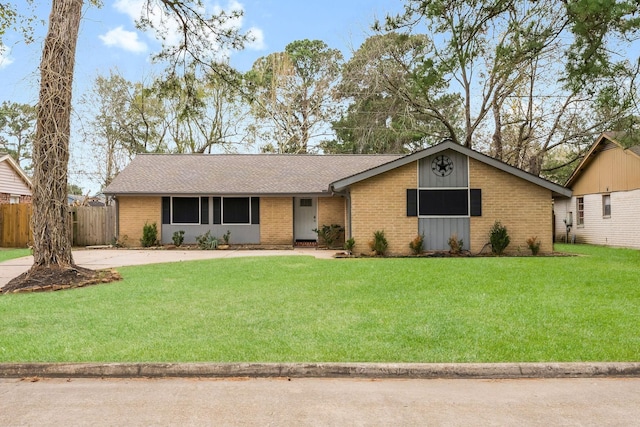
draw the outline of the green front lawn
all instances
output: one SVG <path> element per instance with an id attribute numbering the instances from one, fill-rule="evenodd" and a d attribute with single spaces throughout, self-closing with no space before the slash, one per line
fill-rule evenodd
<path id="1" fill-rule="evenodd" d="M 0 248 L 0 262 L 6 261 L 11 259 L 18 258 L 31 255 L 31 250 L 27 248 L 28 249 L 10 249 Z"/>
<path id="2" fill-rule="evenodd" d="M 571 361 L 640 361 L 640 251 L 559 244 L 556 249 L 584 254 L 575 257 L 368 259 L 319 260 L 308 257 L 264 257 L 211 260 L 121 268 L 122 282 L 54 293 L 0 296 L 0 362 L 55 361 L 131 362 L 136 361 L 307 362 L 470 362 Z"/>

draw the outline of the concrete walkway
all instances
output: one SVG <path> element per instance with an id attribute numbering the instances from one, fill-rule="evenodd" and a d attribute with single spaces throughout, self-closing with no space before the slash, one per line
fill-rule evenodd
<path id="1" fill-rule="evenodd" d="M 209 259 L 246 257 L 257 256 L 311 256 L 322 259 L 331 259 L 337 251 L 333 250 L 325 250 L 310 248 L 297 248 L 292 250 L 215 250 L 211 251 L 199 250 L 138 250 L 116 249 L 78 249 L 73 251 L 74 260 L 78 266 L 93 269 L 100 269 L 139 265 Z M 33 256 L 27 256 L 0 263 L 0 289 L 13 278 L 27 271 L 33 263 Z"/>

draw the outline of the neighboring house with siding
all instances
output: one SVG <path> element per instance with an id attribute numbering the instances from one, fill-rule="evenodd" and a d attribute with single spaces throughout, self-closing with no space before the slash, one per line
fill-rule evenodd
<path id="1" fill-rule="evenodd" d="M 640 248 L 640 221 L 637 216 L 640 211 L 640 145 L 632 146 L 627 148 L 617 141 L 615 133 L 604 133 L 595 142 L 568 180 L 564 187 L 572 190 L 572 197 L 568 199 L 556 200 L 554 205 L 557 240 L 564 240 L 566 236 L 565 218 L 571 223 L 570 238 L 576 242 L 619 247 Z"/>
<path id="2" fill-rule="evenodd" d="M 14 159 L 8 154 L 0 153 L 0 204 L 30 203 L 32 195 L 32 185 L 30 180 Z"/>
<path id="3" fill-rule="evenodd" d="M 535 235 L 540 239 L 542 252 L 552 252 L 552 197 L 570 197 L 569 190 L 455 143 L 448 141 L 407 156 L 389 155 L 139 155 L 117 176 L 104 193 L 116 199 L 119 238 L 126 236 L 129 244 L 138 244 L 145 223 L 158 223 L 162 243 L 171 243 L 174 231 L 185 230 L 185 243 L 194 243 L 197 236 L 209 230 L 220 238 L 227 230 L 231 230 L 231 244 L 292 245 L 317 241 L 314 228 L 337 223 L 344 227 L 346 236 L 356 239 L 355 253 L 369 252 L 368 243 L 376 230 L 383 230 L 388 240 L 390 254 L 410 254 L 409 242 L 419 234 L 425 234 L 425 250 L 449 250 L 448 239 L 455 233 L 464 243 L 464 248 L 477 254 L 488 244 L 490 228 L 497 219 L 508 228 L 512 243 L 507 251 L 527 251 L 526 239 Z"/>

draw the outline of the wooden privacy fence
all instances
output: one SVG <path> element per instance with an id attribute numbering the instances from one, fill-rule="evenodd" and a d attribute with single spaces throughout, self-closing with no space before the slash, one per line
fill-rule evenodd
<path id="1" fill-rule="evenodd" d="M 107 245 L 113 242 L 116 235 L 116 215 L 115 206 L 93 207 L 87 206 L 71 207 L 71 211 L 73 222 L 73 246 Z"/>
<path id="2" fill-rule="evenodd" d="M 71 207 L 69 212 L 73 235 L 72 240 L 74 246 L 104 245 L 111 244 L 116 234 L 116 212 L 114 206 L 98 207 L 83 207 Z M 30 228 L 30 222 L 32 211 L 31 204 L 2 204 L 0 208 L 0 247 L 26 247 L 32 243 L 32 234 Z"/>
<path id="3" fill-rule="evenodd" d="M 32 234 L 30 228 L 30 223 L 32 208 L 31 204 L 0 204 L 0 247 L 27 247 L 32 240 Z"/>

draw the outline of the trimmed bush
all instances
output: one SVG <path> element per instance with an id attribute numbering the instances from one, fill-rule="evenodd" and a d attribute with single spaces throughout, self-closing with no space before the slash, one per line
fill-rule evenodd
<path id="1" fill-rule="evenodd" d="M 417 255 L 421 254 L 423 251 L 424 240 L 424 236 L 425 235 L 421 234 L 417 236 L 409 243 L 409 246 L 412 252 L 412 254 Z"/>
<path id="2" fill-rule="evenodd" d="M 510 241 L 506 227 L 502 225 L 500 221 L 495 221 L 495 222 L 490 231 L 490 240 L 492 251 L 495 255 L 502 255 L 507 246 L 509 245 Z"/>
<path id="3" fill-rule="evenodd" d="M 184 236 L 185 232 L 184 230 L 174 231 L 172 238 L 174 245 L 178 247 L 181 246 L 184 240 Z"/>
<path id="4" fill-rule="evenodd" d="M 377 255 L 384 256 L 387 250 L 388 246 L 388 242 L 382 230 L 374 231 L 374 238 L 369 244 L 371 250 Z"/>
<path id="5" fill-rule="evenodd" d="M 450 248 L 450 253 L 453 254 L 459 254 L 462 252 L 463 248 L 463 239 L 458 239 L 458 238 L 457 234 L 453 233 L 455 234 L 451 235 L 448 241 L 448 244 Z"/>
<path id="6" fill-rule="evenodd" d="M 143 247 L 150 247 L 158 245 L 158 232 L 156 223 L 155 222 L 151 224 L 145 223 L 143 229 L 143 233 L 142 237 L 140 241 Z"/>

